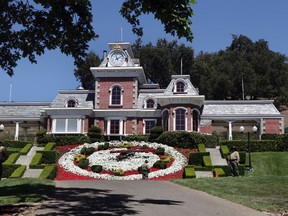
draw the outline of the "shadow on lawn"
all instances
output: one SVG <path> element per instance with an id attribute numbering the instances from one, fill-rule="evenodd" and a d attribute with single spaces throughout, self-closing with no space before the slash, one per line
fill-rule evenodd
<path id="1" fill-rule="evenodd" d="M 137 210 L 137 206 L 142 206 L 146 204 L 165 205 L 179 205 L 184 202 L 171 200 L 145 199 L 140 200 L 134 199 L 134 195 L 122 194 L 115 194 L 110 190 L 93 189 L 77 188 L 62 188 L 57 187 L 55 193 L 51 195 L 51 199 L 42 204 L 41 209 L 37 210 L 37 215 L 61 216 L 64 215 L 86 215 L 111 216 L 132 215 L 136 215 L 142 213 Z"/>

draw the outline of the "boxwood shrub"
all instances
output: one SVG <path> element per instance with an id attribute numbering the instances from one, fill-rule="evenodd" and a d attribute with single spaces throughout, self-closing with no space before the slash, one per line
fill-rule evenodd
<path id="1" fill-rule="evenodd" d="M 10 178 L 18 178 L 22 177 L 24 173 L 26 170 L 26 166 L 24 165 L 19 166 L 15 171 L 14 169 L 14 171 L 10 176 Z"/>
<path id="2" fill-rule="evenodd" d="M 225 177 L 225 173 L 223 169 L 219 167 L 220 168 L 214 168 L 213 172 L 213 176 L 216 177 L 216 172 L 218 176 L 219 177 Z"/>
<path id="3" fill-rule="evenodd" d="M 227 145 L 221 145 L 220 147 L 220 151 L 222 158 L 228 159 L 227 158 L 229 154 L 229 149 Z"/>
<path id="4" fill-rule="evenodd" d="M 27 144 L 20 150 L 20 154 L 23 155 L 27 155 L 30 150 L 31 149 L 33 145 L 31 144 Z"/>
<path id="5" fill-rule="evenodd" d="M 45 166 L 41 173 L 40 172 L 39 178 L 44 179 L 50 179 L 52 180 L 56 178 L 58 172 L 58 168 L 57 165 L 49 165 Z"/>
<path id="6" fill-rule="evenodd" d="M 22 141 L 6 140 L 1 140 L 0 143 L 0 145 L 7 147 L 16 148 L 22 148 L 27 144 L 28 144 L 30 143 L 26 141 Z"/>
<path id="7" fill-rule="evenodd" d="M 78 166 L 83 169 L 84 169 L 88 168 L 89 164 L 89 159 L 85 158 L 81 159 L 78 164 Z"/>
<path id="8" fill-rule="evenodd" d="M 136 135 L 132 134 L 134 135 L 129 135 L 124 137 L 123 140 L 126 141 L 141 141 L 148 142 L 148 140 L 149 136 L 145 135 Z"/>
<path id="9" fill-rule="evenodd" d="M 22 165 L 18 164 L 8 164 L 10 165 L 3 164 L 3 169 L 2 178 L 9 178 L 14 171 L 19 167 Z"/>
<path id="10" fill-rule="evenodd" d="M 189 155 L 189 165 L 191 165 L 202 166 L 203 164 L 203 156 L 207 156 L 211 154 L 208 152 L 191 152 Z"/>
<path id="11" fill-rule="evenodd" d="M 55 142 L 50 142 L 46 144 L 43 150 L 46 151 L 53 150 L 55 148 L 56 144 Z"/>
<path id="12" fill-rule="evenodd" d="M 191 166 L 186 166 L 185 168 L 184 166 L 183 178 L 196 178 L 196 174 L 194 168 Z"/>
<path id="13" fill-rule="evenodd" d="M 203 163 L 205 167 L 212 167 L 212 163 L 210 155 L 208 156 L 203 156 Z"/>
<path id="14" fill-rule="evenodd" d="M 54 150 L 49 150 L 51 151 L 38 151 L 35 153 L 41 153 L 42 155 L 41 159 L 40 164 L 53 164 L 57 162 L 59 158 L 60 154 L 59 152 Z"/>
<path id="15" fill-rule="evenodd" d="M 15 163 L 20 156 L 20 154 L 18 153 L 13 153 L 11 154 L 10 154 L 8 158 L 3 164 L 9 165 L 10 164 L 15 164 Z"/>
<path id="16" fill-rule="evenodd" d="M 92 171 L 98 173 L 100 173 L 103 169 L 102 165 L 92 165 L 91 168 Z"/>
<path id="17" fill-rule="evenodd" d="M 154 168 L 165 169 L 167 168 L 167 164 L 166 163 L 161 161 L 162 160 L 157 160 L 159 161 L 156 161 L 153 165 Z"/>
<path id="18" fill-rule="evenodd" d="M 156 126 L 152 128 L 151 129 L 150 134 L 148 140 L 150 142 L 156 142 L 158 137 L 162 134 L 163 134 L 164 130 L 161 126 Z"/>
<path id="19" fill-rule="evenodd" d="M 42 169 L 46 166 L 42 165 L 41 166 L 42 154 L 42 153 L 36 152 L 31 161 L 29 165 L 29 168 L 32 169 Z"/>
<path id="20" fill-rule="evenodd" d="M 275 140 L 252 140 L 250 141 L 251 147 L 251 152 L 260 152 L 273 151 L 277 151 L 277 141 Z M 248 151 L 248 145 L 247 141 L 235 140 L 226 140 L 220 142 L 220 145 L 227 145 L 230 150 L 234 145 L 236 147 L 238 151 Z M 281 148 L 279 147 L 279 149 L 283 149 Z"/>
<path id="21" fill-rule="evenodd" d="M 200 152 L 206 152 L 206 150 L 205 145 L 201 143 L 202 144 L 199 144 L 197 145 L 199 153 Z"/>

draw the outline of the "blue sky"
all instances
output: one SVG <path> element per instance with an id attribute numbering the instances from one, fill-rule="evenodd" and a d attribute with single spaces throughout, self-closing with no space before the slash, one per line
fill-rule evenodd
<path id="1" fill-rule="evenodd" d="M 195 15 L 192 19 L 192 28 L 194 35 L 193 43 L 188 43 L 185 39 L 177 40 L 181 43 L 185 43 L 188 46 L 192 46 L 196 54 L 201 51 L 208 52 L 218 51 L 225 48 L 230 45 L 233 33 L 237 35 L 242 34 L 247 36 L 254 41 L 261 39 L 268 41 L 270 49 L 288 56 L 288 30 L 287 26 L 288 16 L 288 1 L 284 0 L 244 0 L 240 1 L 232 0 L 222 0 L 218 1 L 206 0 L 198 0 L 197 4 L 192 7 L 194 11 Z M 38 64 L 32 64 L 26 59 L 20 61 L 16 69 L 13 77 L 11 78 L 2 70 L 0 70 L 0 101 L 7 101 L 11 100 L 16 102 L 25 101 L 51 101 L 56 97 L 58 90 L 71 89 L 76 89 L 79 83 L 74 76 L 74 67 L 72 58 L 63 54 L 58 50 L 46 52 L 43 56 L 37 57 Z M 100 37 L 94 41 L 90 41 L 90 48 L 101 56 L 104 49 L 108 50 L 108 42 L 121 41 L 121 26 L 123 30 L 122 39 L 134 44 L 136 37 L 131 31 L 131 27 L 118 12 L 123 1 L 119 0 L 92 0 L 94 20 L 93 25 L 96 32 Z M 152 16 L 143 16 L 141 20 L 144 29 L 143 44 L 150 42 L 154 44 L 160 38 L 165 38 L 170 41 L 177 38 L 165 34 L 162 26 L 159 21 L 154 20 Z M 10 87 L 12 85 L 11 98 L 10 95 Z"/>

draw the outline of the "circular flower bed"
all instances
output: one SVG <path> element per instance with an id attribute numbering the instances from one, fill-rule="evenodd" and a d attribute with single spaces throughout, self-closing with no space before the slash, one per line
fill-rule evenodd
<path id="1" fill-rule="evenodd" d="M 127 151 L 127 148 L 121 148 L 120 145 L 122 146 L 123 142 L 118 141 L 114 141 L 109 143 L 110 148 L 107 150 L 100 150 L 96 151 L 86 158 L 89 160 L 89 167 L 96 165 L 101 165 L 103 168 L 103 170 L 110 171 L 114 171 L 120 169 L 127 173 L 132 173 L 129 175 L 121 176 L 117 176 L 105 173 L 95 173 L 87 169 L 82 169 L 74 163 L 74 157 L 80 153 L 81 149 L 85 146 L 86 148 L 93 147 L 97 150 L 99 145 L 103 145 L 104 143 L 95 142 L 97 143 L 87 144 L 81 145 L 71 150 L 63 155 L 59 160 L 59 165 L 69 172 L 74 173 L 78 175 L 90 177 L 99 179 L 116 180 L 137 180 L 142 179 L 142 175 L 137 172 L 138 167 L 142 165 L 146 159 L 148 162 L 148 166 L 151 168 L 156 161 L 160 160 L 159 156 L 155 154 L 151 151 L 136 152 L 132 155 L 126 158 L 119 160 L 119 152 L 123 151 Z M 155 178 L 172 174 L 180 171 L 187 163 L 187 159 L 180 153 L 172 147 L 165 145 L 157 143 L 135 142 L 130 142 L 133 147 L 141 147 L 145 146 L 152 149 L 163 148 L 165 149 L 165 153 L 173 158 L 173 162 L 168 168 L 152 171 L 149 174 L 149 178 Z"/>

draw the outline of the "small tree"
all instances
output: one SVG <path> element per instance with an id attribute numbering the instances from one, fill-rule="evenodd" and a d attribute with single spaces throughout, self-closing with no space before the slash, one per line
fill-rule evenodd
<path id="1" fill-rule="evenodd" d="M 99 142 L 104 140 L 104 137 L 103 137 L 101 128 L 97 127 L 98 126 L 94 126 L 90 128 L 89 127 L 89 131 L 88 134 L 87 134 L 90 139 L 90 140 L 92 143 L 95 142 Z"/>
<path id="2" fill-rule="evenodd" d="M 152 128 L 150 134 L 148 141 L 149 139 L 149 142 L 155 142 L 160 135 L 164 132 L 164 129 L 160 126 L 156 126 Z"/>

